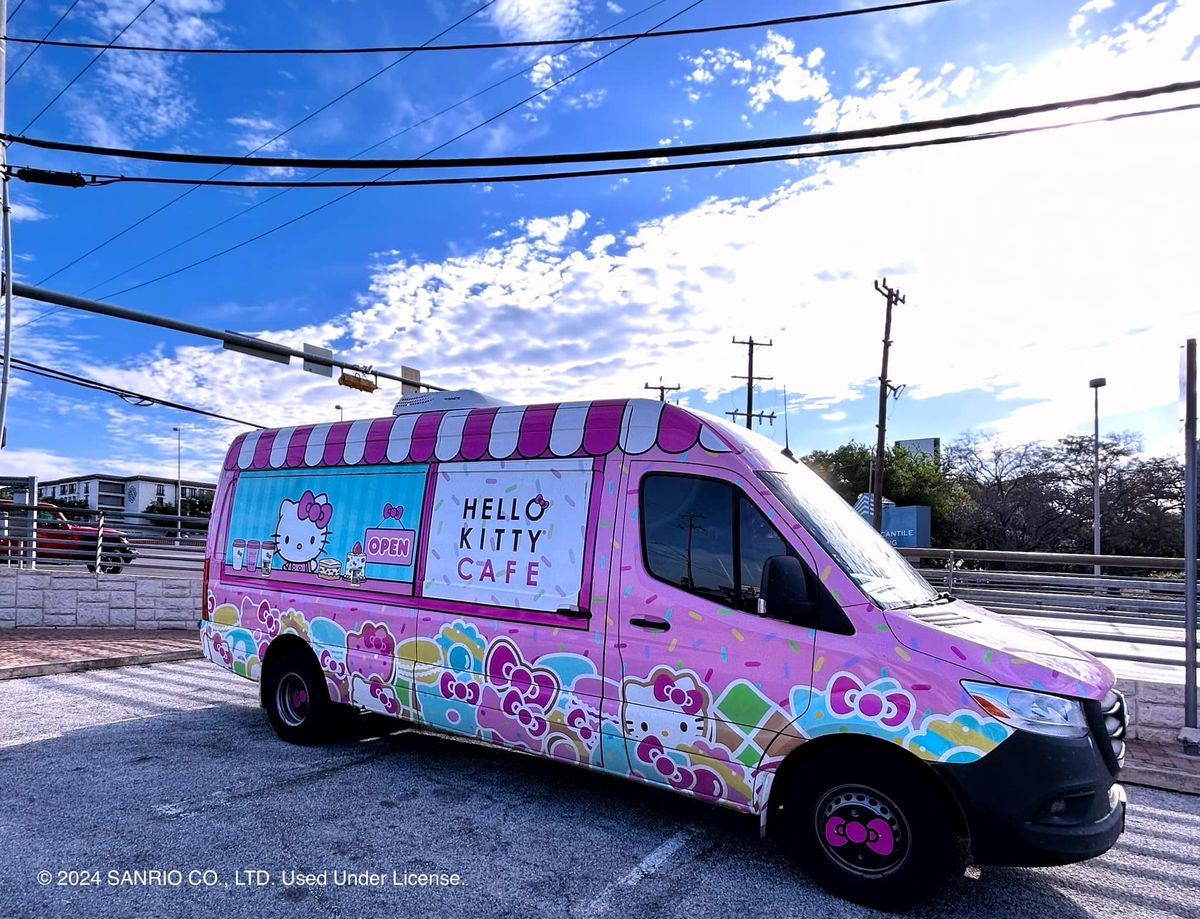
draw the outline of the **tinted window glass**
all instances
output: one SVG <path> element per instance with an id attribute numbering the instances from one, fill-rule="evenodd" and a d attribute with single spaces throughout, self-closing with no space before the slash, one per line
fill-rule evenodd
<path id="1" fill-rule="evenodd" d="M 788 547 L 762 513 L 746 498 L 741 497 L 738 502 L 739 510 L 740 540 L 741 608 L 748 611 L 755 611 L 756 601 L 760 593 L 763 568 L 768 557 L 788 554 Z"/>
<path id="2" fill-rule="evenodd" d="M 650 572 L 658 578 L 726 605 L 735 604 L 736 590 L 733 538 L 733 491 L 731 486 L 717 481 L 679 476 L 653 475 L 645 478 L 642 490 L 642 523 L 647 565 Z"/>

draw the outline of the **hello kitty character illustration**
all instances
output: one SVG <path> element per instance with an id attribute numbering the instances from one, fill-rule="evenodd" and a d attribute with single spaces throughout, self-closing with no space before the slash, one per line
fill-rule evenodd
<path id="1" fill-rule="evenodd" d="M 313 573 L 318 569 L 317 559 L 325 548 L 329 534 L 329 525 L 334 512 L 326 494 L 314 495 L 311 490 L 306 490 L 298 501 L 284 500 L 281 504 L 275 536 L 277 554 L 282 560 L 282 571 Z"/>
<path id="2" fill-rule="evenodd" d="M 707 706 L 707 692 L 691 674 L 674 672 L 666 668 L 658 668 L 649 675 L 646 682 L 626 678 L 623 687 L 624 705 L 622 715 L 625 735 L 638 743 L 639 747 L 647 745 L 670 749 L 679 749 L 692 744 L 698 740 L 711 741 L 711 724 L 705 713 Z"/>
<path id="3" fill-rule="evenodd" d="M 728 788 L 725 778 L 712 766 L 691 758 L 698 745 L 711 742 L 712 725 L 705 713 L 709 704 L 708 692 L 692 673 L 679 673 L 661 667 L 655 669 L 645 682 L 627 678 L 623 683 L 623 729 L 627 740 L 635 745 L 633 751 L 635 770 L 674 787 L 715 801 L 726 797 Z"/>

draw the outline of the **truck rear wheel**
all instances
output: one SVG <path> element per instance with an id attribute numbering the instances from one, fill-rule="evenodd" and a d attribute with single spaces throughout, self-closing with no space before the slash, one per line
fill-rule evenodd
<path id="1" fill-rule="evenodd" d="M 958 850 L 955 827 L 942 796 L 918 763 L 909 764 L 854 751 L 825 753 L 793 775 L 785 794 L 782 835 L 800 866 L 824 889 L 844 899 L 885 910 L 903 910 L 934 893 L 948 880 L 955 866 Z"/>
<path id="2" fill-rule="evenodd" d="M 322 743 L 328 738 L 333 718 L 333 705 L 330 701 L 324 677 L 310 653 L 299 650 L 286 651 L 278 660 L 269 660 L 264 676 L 263 699 L 269 722 L 280 738 L 290 743 L 301 745 L 312 745 Z"/>

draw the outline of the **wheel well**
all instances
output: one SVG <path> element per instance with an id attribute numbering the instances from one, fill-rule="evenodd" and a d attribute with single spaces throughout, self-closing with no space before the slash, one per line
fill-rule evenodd
<path id="1" fill-rule="evenodd" d="M 265 695 L 267 683 L 267 674 L 276 661 L 291 652 L 306 653 L 311 656 L 314 664 L 318 663 L 316 656 L 308 642 L 294 634 L 285 634 L 277 637 L 269 644 L 263 658 L 259 683 L 260 705 L 265 705 Z"/>
<path id="2" fill-rule="evenodd" d="M 844 756 L 853 755 L 865 757 L 879 762 L 886 761 L 899 768 L 924 775 L 943 801 L 960 837 L 970 838 L 967 820 L 955 794 L 946 782 L 928 763 L 894 743 L 865 735 L 834 734 L 807 740 L 794 749 L 777 768 L 768 802 L 767 833 L 773 833 L 776 813 L 782 808 L 789 783 L 802 773 L 805 766 L 825 756 L 834 755 Z"/>

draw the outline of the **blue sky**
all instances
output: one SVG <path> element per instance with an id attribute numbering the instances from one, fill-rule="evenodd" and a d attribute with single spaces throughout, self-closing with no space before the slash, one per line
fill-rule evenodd
<path id="1" fill-rule="evenodd" d="M 786 385 L 793 450 L 873 440 L 883 301 L 872 285 L 883 274 L 908 297 L 895 316 L 891 378 L 907 387 L 890 409 L 890 436 L 954 438 L 972 429 L 1019 442 L 1091 431 L 1091 377 L 1103 375 L 1102 428 L 1142 432 L 1148 452 L 1178 452 L 1178 346 L 1200 330 L 1193 280 L 1197 113 L 1183 113 L 952 147 L 717 170 L 493 186 L 366 190 L 265 238 L 164 280 L 123 291 L 265 231 L 337 196 L 340 192 L 200 189 L 69 269 L 61 267 L 180 193 L 176 188 L 129 185 L 74 190 L 13 184 L 15 270 L 20 280 L 291 344 L 322 343 L 348 359 L 396 372 L 403 362 L 441 386 L 476 388 L 512 402 L 644 395 L 643 383 L 681 384 L 684 403 L 719 413 L 744 406 L 745 351 L 730 338 L 773 339 L 755 358 L 763 382 L 755 407 L 780 410 Z M 865 127 L 1200 78 L 1200 2 L 957 0 L 935 6 L 762 30 L 639 41 L 487 125 L 477 126 L 611 47 L 416 54 L 268 147 L 277 156 L 345 156 L 399 133 L 371 155 L 417 156 L 468 130 L 439 156 L 662 146 Z M 224 153 L 249 151 L 398 57 L 176 58 L 109 52 L 27 132 L 32 135 L 98 144 Z M 370 397 L 309 373 L 237 355 L 181 335 L 63 310 L 32 322 L 46 307 L 18 301 L 14 356 L 270 426 L 312 419 L 386 415 L 398 394 L 387 384 Z M 176 426 L 182 427 L 184 476 L 212 478 L 236 426 L 16 375 L 0 473 L 51 476 L 100 471 L 161 473 L 174 464 Z M 122 41 L 191 46 L 344 46 L 422 43 L 481 5 L 448 0 L 156 1 Z M 485 41 L 593 34 L 631 16 L 620 31 L 647 29 L 688 7 L 685 1 L 496 0 L 442 40 Z M 91 52 L 43 47 L 8 85 L 7 128 L 19 131 L 88 59 Z M 838 0 L 809 4 L 706 0 L 669 23 L 681 27 L 863 6 Z M 82 0 L 54 37 L 108 41 L 145 5 L 145 0 Z M 58 168 L 204 176 L 206 167 L 134 165 L 12 147 L 10 162 Z M 13 36 L 41 36 L 68 4 L 27 2 L 9 25 Z M 512 73 L 513 80 L 416 128 L 405 129 Z M 158 258 L 160 252 L 227 218 L 233 220 Z M 303 170 L 255 169 L 244 174 L 303 177 Z M 29 51 L 10 47 L 9 72 Z"/>

